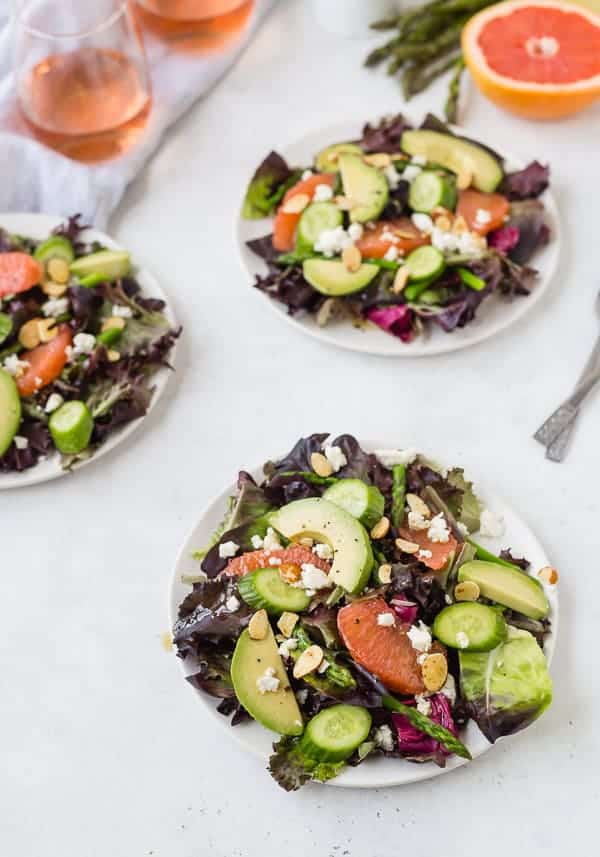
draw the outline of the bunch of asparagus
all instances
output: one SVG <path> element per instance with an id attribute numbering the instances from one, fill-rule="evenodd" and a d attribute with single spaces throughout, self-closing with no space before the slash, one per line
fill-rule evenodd
<path id="1" fill-rule="evenodd" d="M 498 0 L 430 0 L 423 5 L 390 18 L 374 22 L 370 27 L 375 30 L 396 30 L 394 37 L 370 53 L 365 60 L 365 65 L 370 68 L 387 61 L 387 73 L 391 75 L 401 72 L 401 79 L 404 96 L 407 100 L 426 89 L 436 78 L 453 68 L 444 113 L 449 122 L 456 122 L 461 79 L 464 67 L 460 41 L 462 28 L 473 15 Z"/>

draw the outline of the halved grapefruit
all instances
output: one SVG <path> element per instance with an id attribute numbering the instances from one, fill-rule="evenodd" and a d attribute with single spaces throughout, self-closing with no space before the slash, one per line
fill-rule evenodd
<path id="1" fill-rule="evenodd" d="M 493 101 L 510 112 L 533 119 L 555 119 L 578 112 L 600 98 L 600 16 L 586 9 L 555 0 L 509 0 L 487 8 L 471 18 L 462 32 L 462 47 L 466 64 L 479 89 Z"/>

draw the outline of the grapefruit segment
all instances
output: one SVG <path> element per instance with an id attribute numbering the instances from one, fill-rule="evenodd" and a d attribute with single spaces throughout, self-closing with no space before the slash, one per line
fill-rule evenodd
<path id="1" fill-rule="evenodd" d="M 445 567 L 451 554 L 456 552 L 458 542 L 451 533 L 447 542 L 434 542 L 429 539 L 427 534 L 427 530 L 411 530 L 406 526 L 402 526 L 399 530 L 401 538 L 419 545 L 420 551 L 424 551 L 424 555 L 417 554 L 417 558 L 433 571 L 439 571 Z"/>
<path id="2" fill-rule="evenodd" d="M 68 325 L 64 324 L 59 327 L 55 337 L 47 343 L 40 345 L 33 349 L 20 354 L 19 358 L 28 363 L 28 367 L 25 371 L 17 380 L 18 393 L 23 397 L 27 397 L 53 382 L 61 373 L 67 361 L 66 347 L 72 344 L 72 332 Z"/>
<path id="3" fill-rule="evenodd" d="M 395 247 L 400 254 L 405 254 L 430 242 L 430 238 L 418 229 L 409 218 L 404 217 L 393 220 L 377 222 L 373 228 L 366 228 L 361 239 L 355 242 L 363 258 L 383 258 L 391 247 Z"/>
<path id="4" fill-rule="evenodd" d="M 43 269 L 40 263 L 27 253 L 19 252 L 0 253 L 0 298 L 25 291 L 40 283 L 43 276 Z"/>
<path id="5" fill-rule="evenodd" d="M 332 187 L 335 180 L 335 174 L 331 173 L 313 175 L 300 181 L 288 190 L 284 196 L 282 203 L 275 216 L 273 231 L 273 247 L 282 253 L 293 249 L 295 234 L 302 212 L 287 212 L 283 210 L 286 202 L 298 194 L 306 194 L 312 199 L 316 188 L 323 183 Z"/>
<path id="6" fill-rule="evenodd" d="M 309 563 L 328 573 L 330 569 L 330 564 L 316 555 L 310 548 L 300 545 L 293 545 L 279 550 L 258 550 L 246 553 L 229 561 L 222 574 L 229 575 L 241 576 L 262 568 L 267 568 L 272 564 L 268 561 L 274 558 L 280 560 L 282 564 L 289 564 L 301 567 L 304 563 Z"/>
<path id="7" fill-rule="evenodd" d="M 516 114 L 535 119 L 552 119 L 574 114 L 600 97 L 600 17 L 589 10 L 556 0 L 509 0 L 483 10 L 469 20 L 462 33 L 462 48 L 466 64 L 478 88 L 498 105 Z"/>
<path id="8" fill-rule="evenodd" d="M 339 610 L 337 620 L 338 628 L 341 638 L 355 661 L 377 676 L 389 690 L 408 695 L 420 694 L 425 690 L 417 658 L 418 654 L 407 635 L 410 625 L 400 623 L 397 617 L 394 625 L 380 625 L 377 618 L 381 613 L 395 613 L 381 597 L 364 600 L 360 600 L 346 606 Z"/>
<path id="9" fill-rule="evenodd" d="M 464 218 L 470 230 L 483 235 L 501 227 L 504 223 L 510 209 L 510 203 L 506 197 L 498 193 L 486 193 L 471 189 L 460 191 L 456 213 Z"/>

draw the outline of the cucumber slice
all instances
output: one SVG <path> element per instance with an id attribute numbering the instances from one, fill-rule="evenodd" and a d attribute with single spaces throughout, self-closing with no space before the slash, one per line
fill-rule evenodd
<path id="1" fill-rule="evenodd" d="M 119 251 L 104 250 L 85 256 L 79 258 L 71 264 L 71 272 L 78 277 L 82 278 L 92 274 L 96 274 L 102 277 L 105 281 L 118 279 L 125 276 L 130 272 L 131 268 L 130 254 L 125 251 Z"/>
<path id="2" fill-rule="evenodd" d="M 486 286 L 486 281 L 477 276 L 467 269 L 459 266 L 458 270 L 458 274 L 465 285 L 477 291 L 483 290 Z"/>
<path id="3" fill-rule="evenodd" d="M 326 490 L 322 496 L 327 500 L 342 508 L 363 524 L 367 529 L 371 529 L 381 518 L 384 512 L 385 500 L 379 489 L 375 486 L 370 486 L 358 478 L 349 478 L 341 479 Z"/>
<path id="4" fill-rule="evenodd" d="M 459 602 L 451 605 L 443 609 L 435 618 L 432 628 L 434 636 L 447 646 L 464 651 L 479 652 L 490 651 L 505 639 L 507 634 L 507 625 L 501 613 L 496 609 L 477 602 Z"/>
<path id="5" fill-rule="evenodd" d="M 350 757 L 356 748 L 365 741 L 370 731 L 372 719 L 368 710 L 362 707 L 344 704 L 338 704 L 322 710 L 310 720 L 300 741 L 300 747 L 307 756 L 318 761 L 329 762 L 336 762 L 343 761 Z"/>
<path id="6" fill-rule="evenodd" d="M 456 204 L 457 198 L 456 186 L 445 176 L 433 171 L 427 170 L 421 173 L 415 178 L 410 187 L 408 203 L 411 209 L 416 212 L 429 213 L 436 207 L 442 207 L 453 210 Z"/>
<path id="7" fill-rule="evenodd" d="M 65 403 L 52 414 L 49 421 L 49 428 L 56 448 L 62 453 L 67 455 L 80 453 L 88 446 L 94 426 L 94 421 L 86 404 L 82 401 L 74 400 Z"/>
<path id="8" fill-rule="evenodd" d="M 70 241 L 66 238 L 62 236 L 55 236 L 48 239 L 38 246 L 34 254 L 35 259 L 45 265 L 49 261 L 54 258 L 59 258 L 71 264 L 75 257 L 74 249 Z"/>
<path id="9" fill-rule="evenodd" d="M 303 589 L 294 587 L 282 580 L 277 567 L 260 569 L 242 577 L 238 583 L 238 591 L 245 602 L 254 609 L 265 609 L 271 615 L 280 616 L 284 611 L 295 612 L 300 612 L 306 609 L 310 602 L 310 598 Z"/>
<path id="10" fill-rule="evenodd" d="M 341 210 L 331 202 L 316 202 L 307 206 L 299 220 L 296 245 L 296 252 L 305 252 L 313 249 L 315 242 L 322 231 L 334 229 L 343 224 L 343 216 Z"/>
<path id="11" fill-rule="evenodd" d="M 436 248 L 430 245 L 426 245 L 413 250 L 407 257 L 405 263 L 409 270 L 409 275 L 411 280 L 422 280 L 426 279 L 431 280 L 439 276 L 445 270 L 445 262 L 443 254 Z"/>

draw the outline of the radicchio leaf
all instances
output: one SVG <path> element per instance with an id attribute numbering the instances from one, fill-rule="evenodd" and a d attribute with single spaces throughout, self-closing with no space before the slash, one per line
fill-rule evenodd
<path id="1" fill-rule="evenodd" d="M 401 140 L 403 132 L 410 129 L 412 127 L 402 114 L 398 114 L 390 117 L 385 117 L 376 125 L 372 125 L 368 122 L 363 128 L 362 133 L 362 137 L 358 142 L 362 149 L 366 152 L 379 152 L 396 153 L 401 151 Z"/>
<path id="2" fill-rule="evenodd" d="M 512 200 L 523 200 L 537 197 L 543 193 L 549 185 L 549 179 L 550 171 L 549 166 L 544 166 L 537 161 L 533 161 L 523 169 L 518 171 L 508 173 L 505 177 L 499 191 Z"/>

